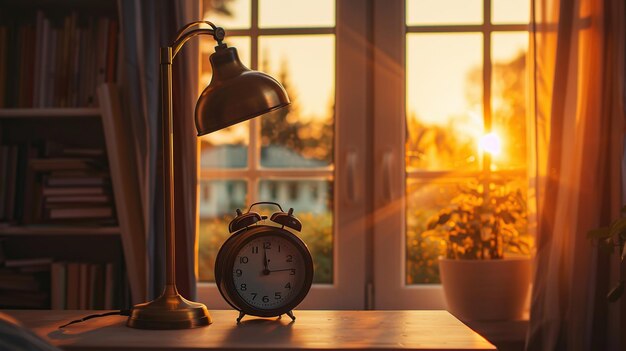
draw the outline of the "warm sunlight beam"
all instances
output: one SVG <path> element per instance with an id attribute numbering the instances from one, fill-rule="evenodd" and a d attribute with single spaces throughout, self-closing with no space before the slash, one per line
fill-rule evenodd
<path id="1" fill-rule="evenodd" d="M 485 135 L 480 139 L 479 144 L 479 149 L 492 155 L 492 156 L 496 156 L 500 155 L 502 148 L 502 143 L 500 137 L 496 133 L 492 132 Z"/>

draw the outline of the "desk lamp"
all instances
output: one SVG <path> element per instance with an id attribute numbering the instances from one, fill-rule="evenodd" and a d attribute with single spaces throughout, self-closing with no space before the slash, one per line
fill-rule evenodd
<path id="1" fill-rule="evenodd" d="M 153 301 L 133 306 L 126 326 L 143 329 L 184 329 L 205 326 L 211 324 L 211 318 L 205 305 L 187 300 L 178 293 L 175 281 L 175 227 L 174 194 L 174 166 L 172 88 L 172 62 L 182 47 L 190 38 L 200 35 L 210 35 L 218 42 L 214 52 L 210 57 L 213 74 L 211 82 L 203 91 L 196 105 L 195 114 L 195 123 L 199 136 L 219 130 L 288 105 L 290 101 L 285 90 L 277 80 L 263 73 L 250 70 L 242 64 L 234 47 L 228 47 L 222 42 L 225 36 L 225 30 L 207 21 L 197 21 L 186 25 L 179 31 L 176 38 L 170 46 L 162 47 L 160 51 L 160 69 L 163 139 L 164 208 L 165 216 L 166 282 L 162 294 Z M 201 28 L 203 24 L 211 26 Z"/>

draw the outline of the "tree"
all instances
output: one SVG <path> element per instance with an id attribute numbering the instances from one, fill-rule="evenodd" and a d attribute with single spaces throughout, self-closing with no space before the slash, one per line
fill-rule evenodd
<path id="1" fill-rule="evenodd" d="M 272 112 L 261 119 L 261 142 L 264 147 L 275 145 L 284 147 L 294 151 L 306 158 L 321 161 L 328 164 L 332 163 L 334 126 L 334 103 L 329 103 L 328 116 L 303 121 L 298 102 L 298 93 L 292 85 L 289 75 L 287 62 L 283 62 L 277 76 L 290 97 L 291 104 L 284 108 Z M 261 65 L 261 71 L 269 71 L 269 63 L 265 59 Z"/>

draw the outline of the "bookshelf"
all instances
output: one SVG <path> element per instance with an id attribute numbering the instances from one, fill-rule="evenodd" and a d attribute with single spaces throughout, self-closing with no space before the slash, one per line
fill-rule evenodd
<path id="1" fill-rule="evenodd" d="M 58 118 L 89 118 L 100 117 L 101 113 L 99 108 L 0 108 L 0 119 L 36 118 L 45 118 L 49 119 Z"/>
<path id="2" fill-rule="evenodd" d="M 113 83 L 118 75 L 119 51 L 119 31 L 116 1 L 28 0 L 17 2 L 0 2 L 0 180 L 0 297 L 0 308 L 98 309 L 103 308 L 125 308 L 145 297 L 145 258 L 139 198 L 132 199 L 138 179 L 130 179 L 134 171 L 128 159 L 123 158 L 124 151 L 116 147 L 118 140 L 106 140 L 110 136 L 115 138 L 128 137 L 120 134 L 121 111 Z M 23 302 L 11 305 L 10 300 Z"/>
<path id="3" fill-rule="evenodd" d="M 59 235 L 111 235 L 116 236 L 120 235 L 120 230 L 119 226 L 112 226 L 94 227 L 86 226 L 68 225 L 46 226 L 25 226 L 16 225 L 10 226 L 0 227 L 0 236 L 17 236 L 40 235 L 58 236 Z"/>

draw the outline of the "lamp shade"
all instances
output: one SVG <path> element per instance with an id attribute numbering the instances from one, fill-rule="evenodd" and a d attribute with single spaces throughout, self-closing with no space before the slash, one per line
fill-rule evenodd
<path id="1" fill-rule="evenodd" d="M 268 75 L 261 72 L 251 70 L 244 66 L 239 59 L 236 49 L 232 47 L 228 48 L 218 46 L 215 53 L 211 55 L 210 60 L 213 72 L 212 80 L 202 93 L 196 105 L 195 120 L 198 135 L 202 135 L 219 130 L 288 105 L 290 101 L 285 90 L 279 82 Z"/>

